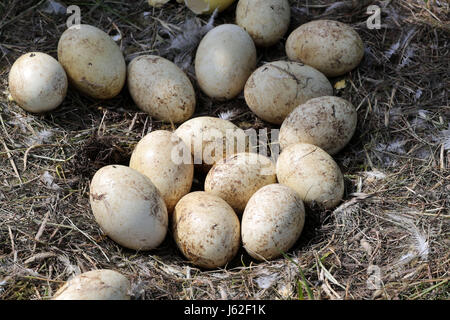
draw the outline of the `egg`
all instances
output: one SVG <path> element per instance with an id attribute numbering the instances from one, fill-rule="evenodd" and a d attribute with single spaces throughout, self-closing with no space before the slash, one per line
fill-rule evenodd
<path id="1" fill-rule="evenodd" d="M 130 300 L 130 296 L 129 292 L 131 288 L 129 280 L 123 275 L 116 271 L 103 269 L 85 272 L 75 277 L 66 282 L 53 296 L 52 300 Z"/>
<path id="2" fill-rule="evenodd" d="M 205 170 L 209 170 L 214 163 L 223 158 L 241 152 L 248 151 L 248 140 L 244 131 L 235 125 L 231 121 L 213 117 L 205 116 L 190 119 L 179 126 L 174 133 L 184 141 L 193 156 L 194 163 Z"/>
<path id="3" fill-rule="evenodd" d="M 185 121 L 191 117 L 195 110 L 196 100 L 194 88 L 185 73 L 172 62 L 159 56 L 149 55 L 145 55 L 134 58 L 128 66 L 127 72 L 128 76 L 127 81 L 129 91 L 134 101 L 139 108 L 152 116 L 153 118 L 167 122 L 179 123 Z"/>
<path id="4" fill-rule="evenodd" d="M 127 248 L 137 250 L 149 250 L 158 247 L 164 239 L 168 228 L 168 215 L 164 200 L 155 186 L 150 179 L 137 171 L 128 167 L 120 165 L 109 165 L 98 170 L 92 179 L 90 186 L 90 204 L 95 219 L 107 236 L 119 244 Z"/>
<path id="5" fill-rule="evenodd" d="M 286 43 L 286 52 L 289 59 L 302 62 L 315 68 L 324 74 L 329 77 L 336 77 L 347 73 L 357 67 L 361 61 L 364 55 L 364 44 L 360 36 L 352 27 L 339 21 L 325 20 L 317 20 L 302 25 L 292 32 L 289 36 Z"/>
<path id="6" fill-rule="evenodd" d="M 313 98 L 333 94 L 333 87 L 326 77 L 322 73 L 311 67 L 298 62 L 276 61 L 264 65 L 252 73 L 245 85 L 244 94 L 246 102 L 250 109 L 260 118 L 268 122 L 280 125 L 293 109 Z"/>
<path id="7" fill-rule="evenodd" d="M 277 161 L 276 168 L 277 178 L 280 183 L 288 186 L 295 190 L 306 204 L 310 205 L 314 203 L 327 209 L 331 209 L 338 205 L 342 198 L 344 193 L 344 180 L 340 168 L 330 155 L 320 148 L 310 144 L 301 143 L 292 145 L 283 150 L 279 156 Z"/>
<path id="8" fill-rule="evenodd" d="M 217 8 L 219 12 L 224 10 L 230 6 L 235 0 L 185 0 L 185 5 L 196 14 L 209 14 L 214 12 Z"/>
<path id="9" fill-rule="evenodd" d="M 240 244 L 240 223 L 238 217 L 230 206 L 222 198 L 200 191 L 187 194 L 177 204 L 174 211 L 172 223 L 174 238 L 178 247 L 185 257 L 190 260 L 193 264 L 203 268 L 210 269 L 221 267 L 230 262 L 237 252 Z"/>
<path id="10" fill-rule="evenodd" d="M 243 246 L 250 256 L 258 260 L 270 260 L 280 256 L 285 253 L 293 246 L 300 236 L 304 227 L 305 217 L 305 210 L 303 202 L 298 194 L 291 188 L 287 186 L 279 184 L 270 184 L 259 189 L 250 199 L 246 207 L 242 217 L 242 224 L 241 233 Z"/>
<path id="11" fill-rule="evenodd" d="M 151 7 L 160 8 L 164 5 L 170 1 L 171 0 L 149 0 L 147 1 L 148 3 Z"/>
<path id="12" fill-rule="evenodd" d="M 252 39 L 247 32 L 237 25 L 229 24 L 224 24 L 210 30 L 201 41 L 197 50 L 195 60 L 195 71 L 198 83 L 202 91 L 211 98 L 225 100 L 234 98 L 242 91 L 248 78 L 256 66 L 256 49 Z"/>
<path id="13" fill-rule="evenodd" d="M 29 52 L 18 58 L 14 63 L 9 73 L 9 90 L 14 101 L 25 110 L 34 113 L 40 113 L 49 111 L 55 109 L 61 104 L 65 97 L 67 92 L 68 82 L 66 74 L 63 68 L 57 60 L 47 54 L 39 52 Z"/>
<path id="14" fill-rule="evenodd" d="M 236 23 L 248 32 L 257 46 L 267 47 L 275 44 L 282 38 L 287 31 L 290 23 L 290 6 L 288 0 L 239 0 L 236 9 Z"/>
<path id="15" fill-rule="evenodd" d="M 271 159 L 263 155 L 252 153 L 239 153 L 218 161 L 211 169 L 206 177 L 205 181 L 204 190 L 209 193 L 220 197 L 226 201 L 237 213 L 242 213 L 248 201 L 253 194 L 262 187 L 269 184 L 276 183 L 276 175 L 275 166 Z"/>
<path id="16" fill-rule="evenodd" d="M 66 71 L 70 84 L 86 95 L 98 99 L 107 99 L 115 97 L 121 90 L 125 84 L 126 76 L 126 66 L 124 58 L 120 49 L 116 43 L 103 31 L 91 25 L 82 24 L 73 26 L 64 31 L 59 40 L 58 45 L 58 59 Z"/>
<path id="17" fill-rule="evenodd" d="M 315 145 L 332 155 L 338 152 L 349 142 L 355 131 L 357 123 L 357 112 L 353 105 L 348 101 L 339 97 L 331 96 L 325 96 L 312 99 L 296 108 L 284 121 L 280 129 L 279 138 L 280 145 L 282 149 L 297 143 L 307 143 Z"/>
<path id="18" fill-rule="evenodd" d="M 160 192 L 166 204 L 168 212 L 171 213 L 177 202 L 190 191 L 193 179 L 194 169 L 191 155 L 185 143 L 170 131 L 158 130 L 148 134 L 138 142 L 131 156 L 129 168 L 135 169 L 149 178 Z M 180 152 L 188 157 L 183 158 L 178 157 Z"/>

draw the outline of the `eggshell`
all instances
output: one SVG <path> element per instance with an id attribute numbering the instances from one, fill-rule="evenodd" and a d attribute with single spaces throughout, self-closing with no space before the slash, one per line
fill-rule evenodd
<path id="1" fill-rule="evenodd" d="M 59 62 L 48 54 L 37 52 L 29 52 L 18 58 L 14 63 L 9 73 L 9 89 L 13 98 L 24 110 L 35 113 L 47 112 L 54 109 L 59 106 L 66 96 L 68 84 L 67 76 L 63 68 Z"/>
<path id="2" fill-rule="evenodd" d="M 256 70 L 249 78 L 245 86 L 244 95 L 248 106 L 257 116 L 266 121 L 276 124 L 281 124 L 288 115 L 293 110 L 299 105 L 313 98 L 324 96 L 333 95 L 333 89 L 331 84 L 325 76 L 315 69 L 302 63 L 282 61 L 276 61 L 264 65 Z"/>
<path id="3" fill-rule="evenodd" d="M 137 171 L 128 167 L 119 165 L 109 165 L 98 170 L 91 181 L 90 190 L 90 202 L 92 211 L 97 222 L 105 233 L 113 240 L 124 247 L 136 250 L 148 250 L 153 249 L 160 245 L 164 239 L 168 228 L 168 213 L 163 199 L 155 186 L 150 179 Z"/>
<path id="4" fill-rule="evenodd" d="M 51 300 L 130 300 L 129 289 L 130 291 L 130 282 L 124 275 L 112 270 L 103 269 L 101 270 L 95 270 L 86 272 L 79 275 L 66 282 L 55 294 Z"/>
<path id="5" fill-rule="evenodd" d="M 313 202 L 327 209 L 330 209 L 338 205 L 342 198 L 344 193 L 344 183 L 343 176 L 339 167 L 330 155 L 320 148 L 314 145 L 301 143 L 292 145 L 283 150 L 279 156 L 277 161 L 276 168 L 277 176 L 279 183 L 289 186 L 297 192 L 305 203 L 311 205 Z"/>
<path id="6" fill-rule="evenodd" d="M 349 142 L 355 131 L 357 123 L 357 112 L 353 105 L 348 101 L 339 97 L 331 96 L 326 96 L 312 99 L 296 108 L 284 121 L 280 129 L 279 138 L 280 145 L 282 149 L 297 143 L 307 143 L 315 145 L 321 148 L 331 155 L 340 151 Z"/>
<path id="7" fill-rule="evenodd" d="M 229 24 L 224 24 L 210 30 L 201 41 L 197 50 L 195 60 L 195 70 L 198 83 L 202 91 L 212 98 L 224 100 L 231 99 L 237 96 L 243 89 L 248 78 L 256 66 L 256 49 L 252 39 L 247 32 L 237 25 Z"/>
<path id="8" fill-rule="evenodd" d="M 115 97 L 121 90 L 125 84 L 126 76 L 126 66 L 124 58 L 120 49 L 116 43 L 103 31 L 91 25 L 82 24 L 73 26 L 64 31 L 58 43 L 58 59 L 66 71 L 70 84 L 77 88 L 81 92 L 93 98 L 100 99 L 107 99 Z"/>
<path id="9" fill-rule="evenodd" d="M 149 55 L 145 55 L 134 58 L 130 63 L 127 70 L 128 74 L 127 82 L 130 93 L 134 101 L 140 109 L 148 113 L 157 120 L 176 123 L 184 122 L 191 117 L 195 110 L 196 101 L 194 88 L 185 73 L 172 62 L 159 56 Z"/>
<path id="10" fill-rule="evenodd" d="M 262 187 L 269 184 L 276 183 L 276 172 L 274 163 L 266 156 L 254 153 L 239 153 L 230 157 L 218 161 L 210 170 L 205 180 L 205 191 L 209 193 L 220 197 L 226 201 L 237 213 L 242 213 L 248 201 L 253 194 Z"/>
<path id="11" fill-rule="evenodd" d="M 329 20 L 317 20 L 302 25 L 292 32 L 289 36 L 286 43 L 286 53 L 290 60 L 299 61 L 311 66 L 322 72 L 329 77 L 335 77 L 347 73 L 357 67 L 361 61 L 364 55 L 364 44 L 358 33 L 350 26 L 342 22 Z"/>
<path id="12" fill-rule="evenodd" d="M 240 0 L 237 5 L 236 12 L 236 23 L 249 33 L 257 46 L 267 47 L 276 44 L 284 35 L 288 29 L 290 21 L 290 6 L 288 0 Z"/>
<path id="13" fill-rule="evenodd" d="M 193 192 L 183 197 L 176 205 L 173 215 L 173 235 L 178 247 L 185 257 L 189 259 L 192 263 L 202 268 L 211 269 L 221 267 L 227 264 L 236 254 L 240 244 L 240 225 L 238 217 L 233 210 L 223 199 L 205 192 Z"/>
<path id="14" fill-rule="evenodd" d="M 166 204 L 169 213 L 172 212 L 177 202 L 190 191 L 193 179 L 194 169 L 192 158 L 185 143 L 177 136 L 169 131 L 157 130 L 146 135 L 136 146 L 131 156 L 130 163 L 130 168 L 135 169 L 149 178 L 160 192 Z M 179 152 L 185 152 L 188 154 L 188 158 L 179 158 Z"/>
<path id="15" fill-rule="evenodd" d="M 304 205 L 299 195 L 291 188 L 287 186 L 279 184 L 272 184 L 263 187 L 253 194 L 248 203 L 243 214 L 241 232 L 243 245 L 246 251 L 254 258 L 258 260 L 271 260 L 285 253 L 293 246 L 300 236 L 304 227 L 305 215 L 305 210 Z"/>

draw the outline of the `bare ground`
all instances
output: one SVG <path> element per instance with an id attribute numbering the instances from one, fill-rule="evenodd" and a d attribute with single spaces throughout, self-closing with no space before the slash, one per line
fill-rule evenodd
<path id="1" fill-rule="evenodd" d="M 366 56 L 360 67 L 346 76 L 331 80 L 333 84 L 345 79 L 345 86 L 334 93 L 351 101 L 358 109 L 359 122 L 356 134 L 348 146 L 335 157 L 345 174 L 346 188 L 345 202 L 333 212 L 312 208 L 308 212 L 305 230 L 295 247 L 284 257 L 270 262 L 256 263 L 242 250 L 226 268 L 213 271 L 200 270 L 186 262 L 169 236 L 159 249 L 149 252 L 136 252 L 122 248 L 106 237 L 95 222 L 89 206 L 89 182 L 96 170 L 107 164 L 128 164 L 130 154 L 139 139 L 152 130 L 172 127 L 153 120 L 136 108 L 125 88 L 117 98 L 107 101 L 94 101 L 71 89 L 61 107 L 45 115 L 33 115 L 25 112 L 9 99 L 7 76 L 13 61 L 27 51 L 44 51 L 56 57 L 57 42 L 65 27 L 66 15 L 47 10 L 48 1 L 13 1 L 0 2 L 0 299 L 49 299 L 62 283 L 75 274 L 97 268 L 111 268 L 126 274 L 133 283 L 132 294 L 135 299 L 449 299 L 450 140 L 449 73 L 450 68 L 449 5 L 446 0 L 426 1 L 413 0 L 381 1 L 291 1 L 293 17 L 290 30 L 307 21 L 320 18 L 337 19 L 355 26 L 366 44 Z M 191 61 L 201 30 L 195 24 L 205 25 L 209 17 L 196 18 L 191 12 L 174 1 L 160 9 L 150 8 L 145 1 L 61 1 L 63 5 L 79 4 L 83 22 L 97 26 L 116 38 L 128 61 L 136 55 L 148 53 L 162 55 L 177 62 L 196 83 Z M 197 89 L 198 101 L 196 115 L 213 115 L 228 118 L 243 129 L 272 127 L 254 116 L 246 106 L 243 96 L 228 102 L 211 101 Z M 284 40 L 273 48 L 258 50 L 259 64 L 285 58 Z M 382 7 L 382 29 L 368 30 L 366 8 L 370 3 Z M 214 20 L 215 25 L 233 21 L 235 5 Z M 202 177 L 197 177 L 193 189 L 202 189 Z"/>

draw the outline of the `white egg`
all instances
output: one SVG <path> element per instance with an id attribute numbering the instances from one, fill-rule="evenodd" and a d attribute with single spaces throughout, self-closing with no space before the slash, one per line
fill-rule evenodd
<path id="1" fill-rule="evenodd" d="M 282 38 L 287 31 L 290 23 L 290 6 L 288 0 L 239 0 L 236 10 L 236 23 L 249 33 L 257 46 L 267 47 L 275 44 Z"/>
<path id="2" fill-rule="evenodd" d="M 344 192 L 344 181 L 342 173 L 339 167 L 330 155 L 320 148 L 310 144 L 301 143 L 291 145 L 282 151 L 277 161 L 276 168 L 277 176 L 279 183 L 289 186 L 297 192 L 305 203 L 311 205 L 313 202 L 327 209 L 331 209 L 338 205 L 342 199 Z"/>
<path id="3" fill-rule="evenodd" d="M 293 246 L 300 236 L 304 227 L 305 217 L 305 210 L 304 205 L 299 195 L 291 188 L 287 186 L 279 184 L 270 184 L 259 189 L 249 200 L 242 217 L 242 226 L 241 230 L 243 246 L 248 253 L 254 258 L 258 260 L 268 260 L 273 259 L 285 253 Z"/>
<path id="4" fill-rule="evenodd" d="M 245 99 L 250 109 L 260 118 L 268 122 L 280 125 L 283 121 L 297 106 L 317 97 L 333 95 L 333 89 L 331 84 L 325 76 L 317 70 L 301 63 L 284 61 L 278 61 L 265 64 L 252 73 L 245 86 L 244 93 Z"/>
<path id="5" fill-rule="evenodd" d="M 30 52 L 23 55 L 16 60 L 11 68 L 9 75 L 9 89 L 14 101 L 25 110 L 30 112 L 37 113 L 46 112 L 54 109 L 59 106 L 66 96 L 68 84 L 67 76 L 63 68 L 59 62 L 48 54 L 37 52 Z"/>
<path id="6" fill-rule="evenodd" d="M 302 25 L 292 32 L 289 36 L 286 43 L 286 53 L 290 60 L 302 62 L 318 70 L 329 77 L 334 77 L 342 75 L 352 70 L 358 66 L 364 55 L 364 44 L 358 33 L 350 26 L 342 22 L 331 20 L 316 20 Z"/>
<path id="7" fill-rule="evenodd" d="M 150 250 L 159 246 L 165 238 L 168 227 L 168 215 L 165 203 L 160 193 L 150 179 L 137 171 L 128 167 L 120 165 L 109 165 L 97 171 L 90 184 L 90 202 L 92 211 L 97 222 L 105 233 L 113 240 L 124 247 L 136 250 Z"/>
<path id="8" fill-rule="evenodd" d="M 134 58 L 130 63 L 127 70 L 128 76 L 127 82 L 130 93 L 134 101 L 140 109 L 146 112 L 156 119 L 167 122 L 178 123 L 186 121 L 191 117 L 195 110 L 196 100 L 194 88 L 186 74 L 172 62 L 159 56 L 149 55 L 145 55 Z"/>
<path id="9" fill-rule="evenodd" d="M 196 53 L 195 64 L 195 70 L 198 83 L 202 91 L 212 98 L 225 100 L 234 98 L 242 91 L 248 78 L 256 66 L 256 49 L 252 39 L 247 32 L 237 25 L 231 24 L 223 24 L 213 29 L 206 34 L 200 43 Z"/>
<path id="10" fill-rule="evenodd" d="M 294 109 L 284 121 L 280 129 L 279 138 L 280 145 L 283 150 L 290 145 L 298 143 L 307 143 L 315 145 L 321 148 L 332 155 L 341 150 L 349 142 L 355 131 L 357 123 L 357 112 L 353 105 L 348 101 L 339 97 L 331 96 L 325 96 L 312 99 Z"/>
<path id="11" fill-rule="evenodd" d="M 112 40 L 110 36 L 101 30 L 91 25 L 82 24 L 70 27 L 62 34 L 58 44 L 58 59 L 66 71 L 70 84 L 85 94 L 93 98 L 100 99 L 107 99 L 112 98 L 119 94 L 125 84 L 126 76 L 126 64 L 122 53 L 118 45 Z"/>
<path id="12" fill-rule="evenodd" d="M 190 153 L 185 162 L 184 159 L 178 159 L 178 152 L 182 152 L 188 148 L 181 139 L 171 132 L 163 130 L 158 130 L 150 133 L 140 140 L 132 153 L 130 161 L 130 167 L 149 177 L 161 194 L 166 204 L 169 213 L 171 213 L 177 202 L 190 191 L 193 179 L 194 167 Z"/>
<path id="13" fill-rule="evenodd" d="M 173 215 L 173 235 L 179 249 L 192 263 L 203 268 L 211 269 L 221 267 L 230 262 L 237 252 L 240 244 L 240 223 L 238 217 L 230 206 L 222 198 L 203 192 L 193 192 L 183 197 L 176 205 Z"/>
<path id="14" fill-rule="evenodd" d="M 51 300 L 130 300 L 130 296 L 129 292 L 131 288 L 129 280 L 121 274 L 112 270 L 103 269 L 99 270 L 95 270 L 83 273 L 67 281 L 55 294 Z"/>
<path id="15" fill-rule="evenodd" d="M 239 153 L 218 161 L 211 169 L 206 177 L 204 190 L 209 193 L 220 197 L 233 207 L 234 211 L 239 214 L 243 212 L 248 201 L 253 194 L 262 187 L 269 184 L 276 183 L 276 173 L 275 166 L 271 159 L 263 155 L 255 153 Z"/>

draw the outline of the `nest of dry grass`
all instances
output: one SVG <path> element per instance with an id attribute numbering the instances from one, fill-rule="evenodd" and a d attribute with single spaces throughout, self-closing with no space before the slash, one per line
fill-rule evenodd
<path id="1" fill-rule="evenodd" d="M 357 131 L 349 145 L 335 157 L 345 174 L 346 186 L 346 201 L 334 211 L 308 210 L 305 230 L 295 247 L 284 257 L 270 262 L 256 263 L 243 251 L 224 269 L 212 271 L 199 270 L 185 261 L 169 236 L 156 251 L 136 252 L 122 248 L 104 235 L 91 214 L 88 197 L 89 182 L 96 170 L 107 164 L 127 164 L 132 150 L 141 137 L 152 130 L 171 127 L 151 119 L 136 108 L 126 89 L 116 98 L 108 101 L 94 101 L 71 89 L 61 108 L 44 115 L 33 115 L 25 112 L 8 98 L 8 72 L 14 60 L 27 51 L 44 51 L 56 57 L 57 41 L 64 30 L 67 16 L 48 9 L 48 1 L 11 1 L 0 4 L 0 299 L 48 299 L 62 283 L 72 276 L 96 268 L 112 268 L 128 276 L 132 283 L 132 296 L 138 299 L 448 299 L 449 262 L 450 174 L 450 105 L 449 4 L 445 1 L 291 1 L 293 17 L 290 30 L 307 21 L 319 18 L 336 19 L 350 24 L 358 30 L 366 45 L 365 60 L 351 74 L 332 80 L 332 84 L 345 79 L 345 87 L 335 92 L 357 106 L 359 121 Z M 145 1 L 74 1 L 60 1 L 62 5 L 77 4 L 81 8 L 82 22 L 95 25 L 116 37 L 128 61 L 136 55 L 148 53 L 162 55 L 177 62 L 196 83 L 191 61 L 196 42 L 206 27 L 208 17 L 197 18 L 188 10 L 174 1 L 160 9 L 150 8 Z M 199 91 L 196 115 L 225 116 L 243 129 L 272 127 L 254 116 L 246 106 L 242 96 L 227 102 L 212 101 Z M 370 3 L 382 7 L 382 29 L 368 30 L 366 8 Z M 286 58 L 283 41 L 271 48 L 258 51 L 259 63 Z M 214 25 L 233 21 L 234 6 L 214 19 Z M 202 180 L 198 176 L 193 189 L 202 189 Z"/>

